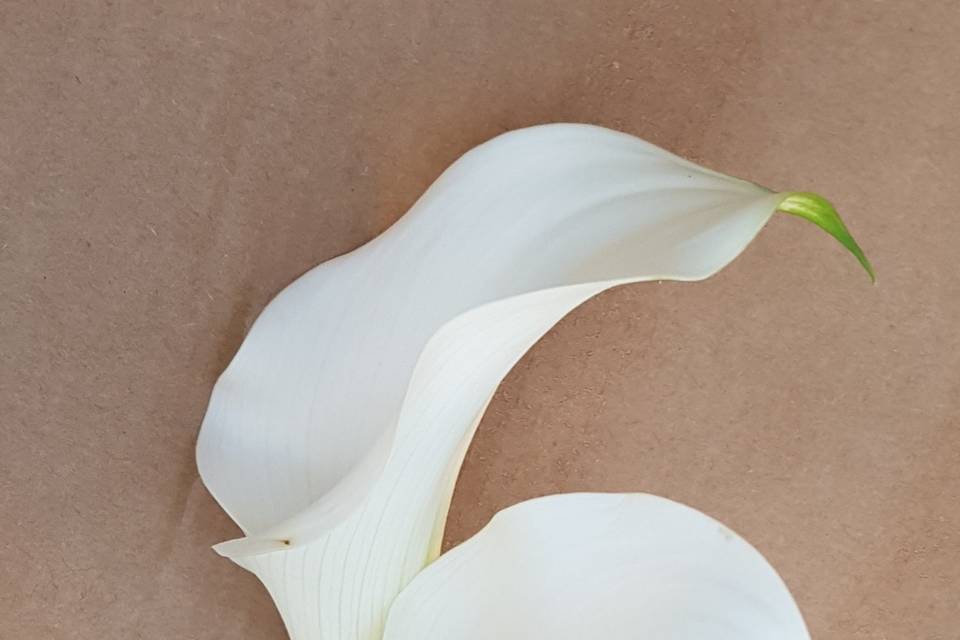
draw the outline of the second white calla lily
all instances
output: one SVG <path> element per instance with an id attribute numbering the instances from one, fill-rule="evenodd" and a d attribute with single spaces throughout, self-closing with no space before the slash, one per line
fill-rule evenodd
<path id="1" fill-rule="evenodd" d="M 798 609 L 782 580 L 757 551 L 721 524 L 681 504 L 644 494 L 565 494 L 528 501 L 501 511 L 480 533 L 443 556 L 418 575 L 391 607 L 384 640 L 594 640 L 771 640 L 807 640 L 809 636 Z"/>
<path id="2" fill-rule="evenodd" d="M 701 280 L 718 271 L 739 254 L 779 207 L 814 220 L 807 209 L 824 218 L 816 221 L 862 257 L 843 225 L 810 194 L 781 194 L 701 168 L 635 137 L 587 125 L 546 125 L 505 134 L 467 153 L 441 176 L 402 219 L 366 246 L 314 268 L 283 291 L 263 312 L 214 390 L 197 445 L 198 467 L 207 487 L 247 536 L 218 546 L 218 551 L 256 574 L 269 590 L 293 640 L 373 639 L 381 637 L 391 603 L 421 570 L 438 556 L 448 505 L 464 454 L 495 387 L 524 353 L 568 311 L 610 286 L 649 280 Z"/>

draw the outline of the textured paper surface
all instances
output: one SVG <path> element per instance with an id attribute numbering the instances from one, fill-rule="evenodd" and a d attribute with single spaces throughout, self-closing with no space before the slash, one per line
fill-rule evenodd
<path id="1" fill-rule="evenodd" d="M 210 389 L 258 312 L 274 293 L 310 266 L 360 245 L 395 220 L 451 161 L 472 146 L 506 129 L 547 121 L 586 121 L 628 131 L 713 168 L 776 188 L 816 190 L 833 199 L 879 270 L 876 288 L 832 239 L 802 221 L 778 215 L 739 261 L 706 284 L 640 284 L 610 292 L 567 317 L 509 376 L 491 405 L 461 474 L 450 518 L 448 546 L 475 532 L 498 509 L 530 496 L 569 490 L 642 490 L 681 500 L 719 518 L 757 545 L 791 585 L 816 639 L 955 638 L 960 612 L 960 218 L 955 212 L 960 171 L 960 13 L 953 2 L 673 2 L 345 3 L 82 2 L 5 2 L 0 11 L 0 456 L 0 636 L 14 638 L 281 639 L 280 620 L 257 580 L 208 549 L 238 532 L 198 482 L 192 449 Z"/>

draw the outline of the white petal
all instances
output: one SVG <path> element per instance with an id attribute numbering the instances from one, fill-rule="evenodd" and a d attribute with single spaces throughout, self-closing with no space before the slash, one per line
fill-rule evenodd
<path id="1" fill-rule="evenodd" d="M 257 574 L 272 593 L 293 638 L 377 638 L 388 604 L 417 571 L 436 556 L 453 483 L 476 424 L 498 383 L 525 351 L 567 312 L 598 292 L 620 283 L 657 279 L 696 280 L 712 275 L 739 254 L 772 214 L 782 197 L 756 186 L 697 167 L 634 137 L 587 125 L 545 125 L 506 134 L 474 149 L 449 168 L 398 223 L 362 248 L 317 267 L 292 284 L 266 308 L 214 390 L 198 443 L 198 465 L 207 487 L 249 536 L 217 548 Z"/>
<path id="2" fill-rule="evenodd" d="M 538 638 L 557 640 L 805 640 L 809 638 L 801 615 L 785 584 L 760 553 L 722 524 L 689 507 L 659 497 L 642 494 L 565 494 L 527 501 L 500 512 L 482 531 L 426 568 L 398 597 L 388 617 L 384 640 L 528 640 Z"/>

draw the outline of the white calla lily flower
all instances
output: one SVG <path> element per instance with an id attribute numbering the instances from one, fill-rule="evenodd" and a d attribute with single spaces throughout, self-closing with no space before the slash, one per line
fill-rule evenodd
<path id="1" fill-rule="evenodd" d="M 451 166 L 397 223 L 367 245 L 316 267 L 281 292 L 264 310 L 213 391 L 197 445 L 198 466 L 206 486 L 246 534 L 216 549 L 256 574 L 270 592 L 293 640 L 367 640 L 381 637 L 390 605 L 405 586 L 438 555 L 446 514 L 462 459 L 493 391 L 519 358 L 566 313 L 596 294 L 615 285 L 652 280 L 699 280 L 714 274 L 738 255 L 777 209 L 808 218 L 828 230 L 870 267 L 828 203 L 813 194 L 779 193 L 699 167 L 635 137 L 588 125 L 544 125 L 505 134 L 472 150 Z"/>
<path id="2" fill-rule="evenodd" d="M 721 524 L 692 509 L 666 499 L 644 494 L 565 494 L 531 500 L 503 510 L 476 536 L 448 552 L 420 573 L 401 594 L 390 610 L 384 640 L 526 640 L 537 638 L 556 640 L 704 640 L 809 640 L 800 612 L 780 577 L 754 548 Z"/>

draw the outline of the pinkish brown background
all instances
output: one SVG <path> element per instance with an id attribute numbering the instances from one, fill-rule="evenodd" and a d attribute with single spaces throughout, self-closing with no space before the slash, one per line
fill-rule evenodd
<path id="1" fill-rule="evenodd" d="M 211 386 L 269 297 L 305 270 L 368 240 L 399 217 L 441 170 L 468 148 L 505 130 L 550 121 L 589 121 L 631 132 L 708 166 L 776 188 L 817 190 L 835 201 L 879 270 L 876 288 L 833 240 L 797 219 L 778 216 L 741 258 L 715 279 L 699 284 L 644 284 L 614 290 L 577 310 L 535 347 L 503 384 L 481 426 L 458 483 L 447 538 L 450 545 L 475 532 L 498 509 L 527 497 L 568 490 L 641 490 L 684 501 L 721 519 L 757 545 L 791 585 L 816 639 L 960 639 L 960 215 L 960 9 L 954 1 L 510 2 L 3 2 L 0 14 L 0 637 L 23 639 L 281 639 L 285 631 L 257 580 L 208 549 L 238 532 L 198 481 L 192 450 Z"/>

